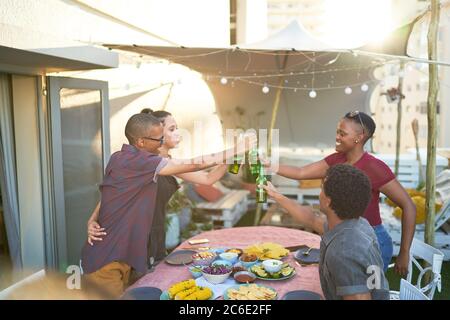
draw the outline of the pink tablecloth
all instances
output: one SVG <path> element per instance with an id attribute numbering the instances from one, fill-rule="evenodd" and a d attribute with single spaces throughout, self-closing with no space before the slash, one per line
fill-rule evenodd
<path id="1" fill-rule="evenodd" d="M 206 246 L 213 248 L 229 247 L 240 248 L 244 248 L 255 243 L 270 242 L 278 243 L 286 247 L 300 245 L 307 245 L 315 248 L 319 248 L 320 242 L 320 237 L 314 234 L 294 229 L 266 226 L 260 226 L 258 227 L 245 227 L 216 230 L 202 233 L 192 238 L 193 239 L 207 238 L 211 241 L 207 244 L 197 245 L 197 247 Z M 286 292 L 294 290 L 308 290 L 318 293 L 323 296 L 321 288 L 318 270 L 318 266 L 314 265 L 302 267 L 295 263 L 292 251 L 286 261 L 296 268 L 296 275 L 288 280 L 276 281 L 269 281 L 257 279 L 255 283 L 266 285 L 275 288 L 278 293 L 278 297 L 282 297 Z M 139 280 L 130 288 L 150 286 L 159 288 L 164 291 L 176 282 L 192 278 L 191 274 L 186 266 L 175 266 L 162 262 L 156 266 L 154 271 L 146 275 Z M 177 248 L 193 247 L 186 241 Z"/>

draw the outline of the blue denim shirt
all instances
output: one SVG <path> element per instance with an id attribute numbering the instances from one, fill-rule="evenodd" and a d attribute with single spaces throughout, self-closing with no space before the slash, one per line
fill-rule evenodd
<path id="1" fill-rule="evenodd" d="M 319 267 L 320 279 L 323 292 L 326 299 L 338 300 L 347 295 L 361 294 L 369 292 L 372 294 L 372 299 L 381 300 L 389 300 L 389 287 L 383 271 L 383 263 L 376 235 L 373 229 L 365 218 L 345 220 L 330 231 L 326 222 L 325 224 L 325 232 L 322 238 L 320 249 L 320 260 Z"/>

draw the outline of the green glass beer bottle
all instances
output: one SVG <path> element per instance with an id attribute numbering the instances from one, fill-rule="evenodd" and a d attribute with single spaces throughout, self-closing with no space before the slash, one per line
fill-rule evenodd
<path id="1" fill-rule="evenodd" d="M 259 173 L 259 168 L 261 165 L 258 155 L 258 150 L 257 148 L 253 148 L 249 151 L 248 156 L 248 161 L 250 169 L 250 171 L 253 176 L 257 176 Z"/>
<path id="2" fill-rule="evenodd" d="M 241 158 L 236 156 L 235 155 L 233 162 L 233 163 L 228 166 L 228 172 L 234 174 L 238 174 L 240 167 L 241 163 Z"/>
<path id="3" fill-rule="evenodd" d="M 267 185 L 267 177 L 265 176 L 264 167 L 260 165 L 259 168 L 259 174 L 256 180 L 256 202 L 259 203 L 266 203 L 267 201 L 267 191 L 263 188 L 259 186 L 261 185 Z"/>

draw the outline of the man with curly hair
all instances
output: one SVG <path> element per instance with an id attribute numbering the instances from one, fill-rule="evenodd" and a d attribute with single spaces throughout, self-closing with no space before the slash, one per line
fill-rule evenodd
<path id="1" fill-rule="evenodd" d="M 269 195 L 290 213 L 294 218 L 321 235 L 319 270 L 322 289 L 326 299 L 338 300 L 343 299 L 371 299 L 382 300 L 389 299 L 389 291 L 388 284 L 383 271 L 383 263 L 380 250 L 375 232 L 366 219 L 362 217 L 371 199 L 371 187 L 370 180 L 364 172 L 348 164 L 339 164 L 329 168 L 323 181 L 320 196 L 320 210 L 326 215 L 326 219 L 315 215 L 310 207 L 303 206 L 279 193 L 272 184 L 263 187 L 267 190 Z"/>

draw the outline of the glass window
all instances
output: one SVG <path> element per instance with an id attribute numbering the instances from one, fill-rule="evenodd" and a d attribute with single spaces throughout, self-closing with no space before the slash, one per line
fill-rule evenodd
<path id="1" fill-rule="evenodd" d="M 102 160 L 102 113 L 101 94 L 99 90 L 72 89 L 62 88 L 60 92 L 62 149 L 63 167 L 64 194 L 67 238 L 68 262 L 77 264 L 83 243 L 87 239 L 79 234 L 86 234 L 86 222 L 99 199 L 98 185 L 102 180 L 103 167 Z"/>

